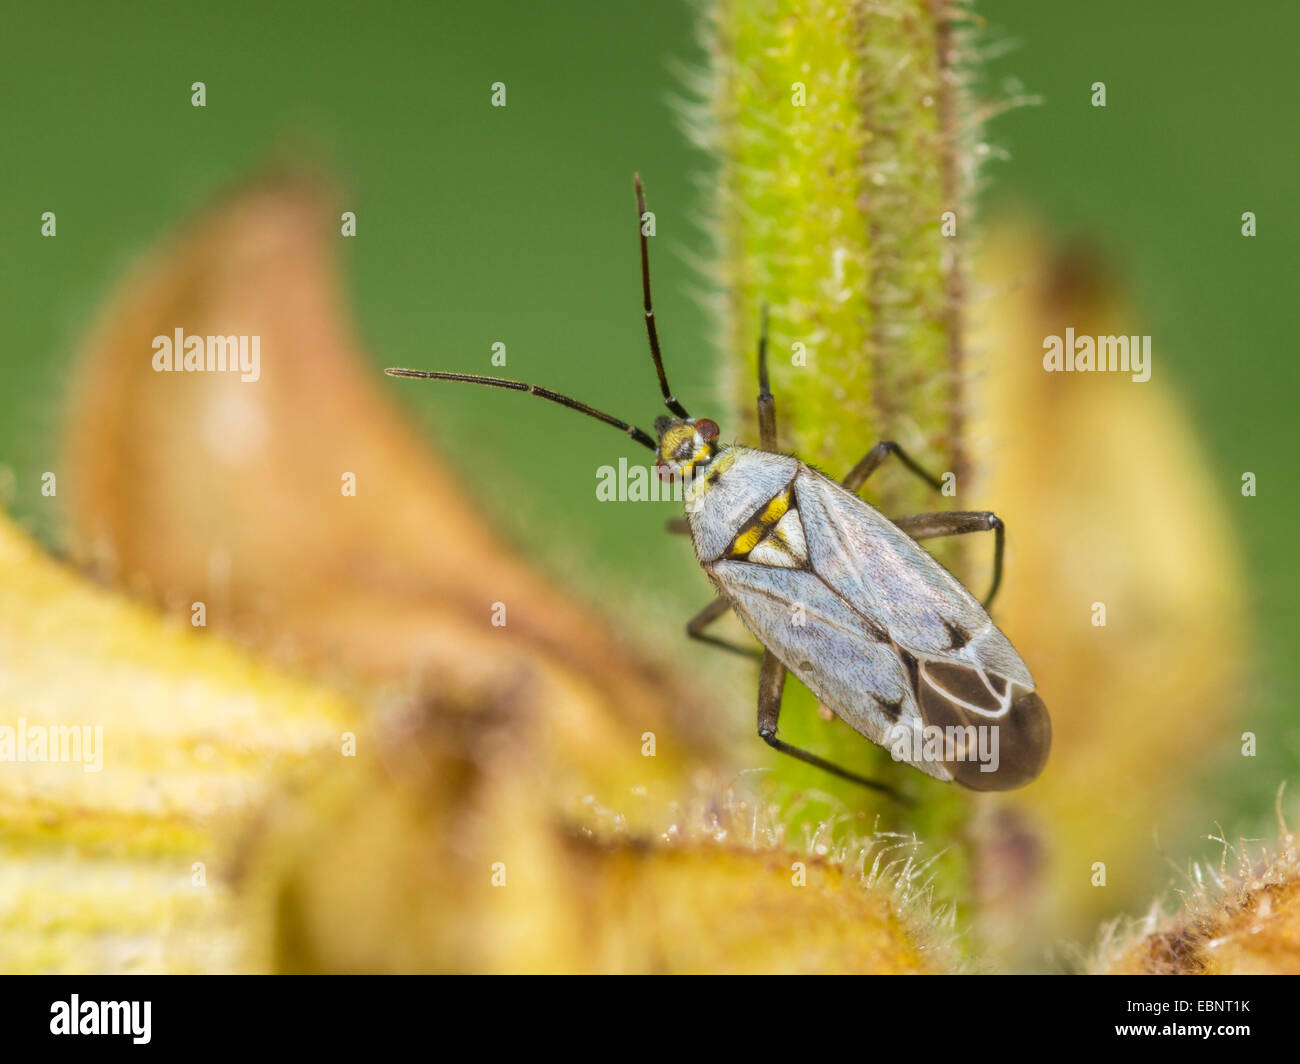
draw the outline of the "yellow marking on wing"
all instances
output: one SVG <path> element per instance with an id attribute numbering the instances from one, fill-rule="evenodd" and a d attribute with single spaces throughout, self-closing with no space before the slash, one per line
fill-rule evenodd
<path id="1" fill-rule="evenodd" d="M 763 525 L 757 523 L 749 526 L 736 536 L 728 556 L 733 558 L 745 555 L 754 549 L 762 540 L 766 530 Z"/>
<path id="2" fill-rule="evenodd" d="M 791 493 L 788 488 L 769 501 L 756 520 L 748 525 L 737 534 L 728 553 L 729 558 L 740 558 L 750 553 L 767 537 L 774 534 L 774 527 L 789 510 Z"/>
<path id="3" fill-rule="evenodd" d="M 760 521 L 763 526 L 774 526 L 788 510 L 790 501 L 790 492 L 788 488 L 779 495 L 770 500 L 760 517 Z"/>

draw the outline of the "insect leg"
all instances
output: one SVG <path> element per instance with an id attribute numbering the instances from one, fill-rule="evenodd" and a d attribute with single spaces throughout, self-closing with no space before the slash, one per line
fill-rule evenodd
<path id="1" fill-rule="evenodd" d="M 665 527 L 670 533 L 683 534 L 690 534 L 690 525 L 687 518 L 674 518 L 668 520 Z"/>
<path id="2" fill-rule="evenodd" d="M 760 449 L 771 452 L 777 451 L 777 441 L 774 400 L 769 384 L 767 357 L 768 335 L 768 308 L 765 302 L 762 312 L 757 361 L 759 380 L 759 391 L 757 401 L 757 416 L 760 433 Z"/>
<path id="3" fill-rule="evenodd" d="M 742 646 L 705 632 L 706 628 L 728 612 L 730 604 L 724 597 L 718 597 L 690 620 L 686 626 L 688 637 L 752 658 L 757 657 L 758 653 L 756 648 Z"/>
<path id="4" fill-rule="evenodd" d="M 757 724 L 759 736 L 772 748 L 838 777 L 882 793 L 905 805 L 915 804 L 887 784 L 853 773 L 800 748 L 788 744 L 776 737 L 786 676 L 786 668 L 770 650 L 765 650 L 759 679 Z"/>
<path id="5" fill-rule="evenodd" d="M 991 512 L 950 511 L 912 515 L 893 519 L 895 525 L 914 539 L 918 540 L 992 530 L 995 535 L 994 560 L 992 584 L 983 602 L 986 609 L 990 606 L 999 588 L 1002 575 L 1005 540 L 1005 526 L 1001 519 Z"/>
<path id="6" fill-rule="evenodd" d="M 868 478 L 885 460 L 891 454 L 896 455 L 905 467 L 938 492 L 943 488 L 941 482 L 925 470 L 908 455 L 901 446 L 892 441 L 881 441 L 875 445 L 843 479 L 842 484 L 849 491 L 856 492 Z"/>

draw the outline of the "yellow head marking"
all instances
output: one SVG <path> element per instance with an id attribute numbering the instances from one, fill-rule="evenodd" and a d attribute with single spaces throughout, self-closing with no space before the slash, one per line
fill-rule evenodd
<path id="1" fill-rule="evenodd" d="M 700 419 L 696 421 L 675 421 L 662 417 L 656 423 L 659 440 L 656 466 L 659 476 L 664 479 L 693 478 L 709 467 L 718 453 L 726 450 L 715 443 L 719 428 L 711 419 Z"/>
<path id="2" fill-rule="evenodd" d="M 673 427 L 666 431 L 660 441 L 659 456 L 664 461 L 683 465 L 689 462 L 696 452 L 695 441 L 695 430 L 688 425 L 682 424 Z"/>

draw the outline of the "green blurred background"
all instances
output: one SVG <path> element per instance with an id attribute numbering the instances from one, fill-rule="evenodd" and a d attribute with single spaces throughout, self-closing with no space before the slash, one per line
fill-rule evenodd
<path id="1" fill-rule="evenodd" d="M 0 462 L 14 470 L 12 510 L 51 544 L 59 541 L 58 501 L 40 496 L 40 473 L 59 469 L 57 422 L 73 349 L 126 266 L 188 213 L 274 157 L 308 157 L 339 177 L 358 216 L 358 238 L 339 243 L 361 333 L 378 367 L 396 364 L 487 373 L 492 342 L 508 344 L 508 375 L 547 384 L 646 425 L 659 411 L 639 314 L 631 172 L 643 173 L 659 225 L 655 250 L 658 314 L 675 390 L 703 413 L 719 396 L 708 315 L 694 292 L 711 244 L 702 222 L 709 159 L 688 145 L 672 100 L 685 94 L 682 73 L 704 65 L 689 4 L 454 4 L 8 4 L 0 37 L 0 319 Z M 985 206 L 1040 215 L 1063 241 L 1080 236 L 1103 252 L 1155 340 L 1155 371 L 1185 398 L 1246 555 L 1259 644 L 1249 722 L 1261 736 L 1259 759 L 1225 787 L 1224 815 L 1250 825 L 1270 807 L 1274 786 L 1300 759 L 1275 725 L 1291 707 L 1300 671 L 1292 432 L 1298 370 L 1285 330 L 1295 318 L 1297 88 L 1294 62 L 1300 7 L 1271 4 L 985 1 L 983 47 L 1000 46 L 979 75 L 985 96 L 1039 95 L 1044 103 L 999 116 L 987 131 L 996 156 L 982 170 Z M 394 392 L 436 437 L 494 518 L 588 597 L 640 610 L 647 635 L 680 640 L 680 620 L 710 596 L 685 544 L 660 533 L 672 505 L 607 506 L 596 502 L 594 466 L 635 450 L 611 431 L 514 395 L 393 383 Z M 57 211 L 58 238 L 40 237 L 40 214 Z M 1239 496 L 1243 470 L 1259 475 L 1258 498 Z M 1108 108 L 1089 106 L 1090 84 L 1107 82 Z M 488 106 L 492 82 L 507 83 L 508 108 Z M 207 83 L 207 108 L 190 107 L 192 81 Z M 1257 213 L 1259 236 L 1240 236 L 1242 211 Z M 748 723 L 751 692 L 737 692 L 736 711 Z"/>

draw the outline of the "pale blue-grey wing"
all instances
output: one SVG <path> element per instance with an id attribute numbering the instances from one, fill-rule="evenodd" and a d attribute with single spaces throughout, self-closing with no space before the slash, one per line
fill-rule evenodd
<path id="1" fill-rule="evenodd" d="M 929 659 L 982 667 L 1030 690 L 1034 683 L 1022 660 L 973 595 L 923 548 L 858 497 L 804 466 L 795 480 L 796 504 L 801 515 L 811 567 L 834 589 L 854 605 L 880 619 L 896 643 L 915 654 Z"/>
<path id="2" fill-rule="evenodd" d="M 706 567 L 743 622 L 766 647 L 826 705 L 850 726 L 875 743 L 891 748 L 897 746 L 898 728 L 919 733 L 923 723 L 905 666 L 884 628 L 831 590 L 810 570 L 772 567 L 744 561 L 722 560 Z M 945 765 L 903 757 L 925 773 L 946 781 L 952 778 Z M 902 749 L 917 749 L 917 743 L 907 742 Z"/>
<path id="3" fill-rule="evenodd" d="M 971 593 L 913 540 L 854 495 L 804 466 L 796 478 L 793 503 L 800 513 L 810 568 L 858 611 L 878 619 L 890 636 L 910 681 L 916 709 L 923 726 L 998 744 L 996 758 L 977 764 L 965 750 L 945 761 L 946 771 L 962 785 L 982 790 L 1009 789 L 1033 780 L 1043 768 L 1050 747 L 1051 727 L 1047 711 L 1021 658 Z M 929 774 L 944 776 L 909 758 Z"/>

